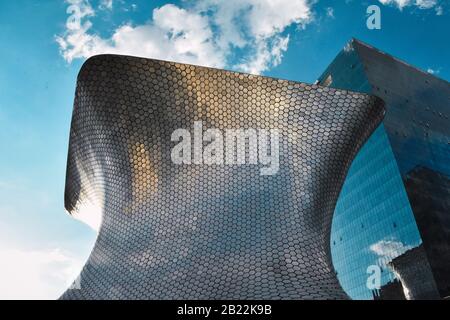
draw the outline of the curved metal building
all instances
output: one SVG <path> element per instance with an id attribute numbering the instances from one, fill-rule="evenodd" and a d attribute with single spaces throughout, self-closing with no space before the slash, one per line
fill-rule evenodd
<path id="1" fill-rule="evenodd" d="M 346 299 L 346 295 L 339 285 L 330 257 L 330 231 L 333 212 L 344 179 L 355 154 L 382 119 L 384 113 L 383 102 L 374 96 L 301 83 L 176 63 L 113 55 L 100 55 L 87 60 L 79 73 L 71 129 L 65 195 L 65 207 L 72 215 L 100 226 L 99 235 L 92 253 L 79 278 L 79 285 L 65 292 L 62 299 Z M 192 131 L 195 121 L 201 121 L 204 129 L 213 128 L 218 130 L 237 129 L 279 130 L 279 169 L 274 175 L 260 175 L 261 164 L 175 164 L 170 157 L 174 144 L 170 137 L 175 130 L 182 128 Z M 253 146 L 249 145 L 247 156 Z"/>

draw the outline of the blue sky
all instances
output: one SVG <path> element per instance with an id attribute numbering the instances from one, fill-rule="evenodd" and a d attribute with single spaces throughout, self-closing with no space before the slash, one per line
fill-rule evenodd
<path id="1" fill-rule="evenodd" d="M 445 0 L 376 0 L 370 1 L 344 0 L 241 0 L 163 1 L 85 0 L 57 1 L 59 0 L 0 1 L 0 283 L 0 298 L 56 298 L 79 271 L 95 241 L 96 232 L 64 212 L 63 196 L 70 121 L 77 73 L 84 60 L 90 55 L 107 52 L 129 54 L 225 68 L 313 83 L 350 38 L 355 37 L 446 80 L 450 79 L 449 3 Z M 366 26 L 366 9 L 372 3 L 381 7 L 381 30 L 369 30 Z M 74 12 L 80 19 L 80 23 L 68 19 Z"/>

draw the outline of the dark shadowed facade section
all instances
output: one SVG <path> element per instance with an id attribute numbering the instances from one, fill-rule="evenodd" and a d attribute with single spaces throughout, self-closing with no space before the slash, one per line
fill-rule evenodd
<path id="1" fill-rule="evenodd" d="M 79 74 L 71 129 L 65 198 L 66 209 L 73 215 L 87 221 L 102 220 L 96 245 L 80 276 L 78 289 L 69 289 L 61 298 L 66 299 L 342 299 L 347 297 L 338 283 L 330 258 L 330 231 L 333 212 L 345 176 L 355 154 L 382 119 L 384 112 L 382 101 L 373 96 L 294 82 L 175 63 L 121 56 L 103 55 L 88 59 Z M 192 132 L 194 121 L 203 121 L 203 128 L 233 129 L 279 129 L 279 172 L 272 176 L 260 175 L 260 165 L 177 165 L 171 162 L 171 133 L 182 127 Z"/>
<path id="2" fill-rule="evenodd" d="M 440 298 L 427 257 L 422 245 L 409 250 L 394 259 L 388 263 L 389 268 L 394 272 L 397 277 L 401 282 L 405 296 L 409 300 L 419 300 L 438 299 Z"/>

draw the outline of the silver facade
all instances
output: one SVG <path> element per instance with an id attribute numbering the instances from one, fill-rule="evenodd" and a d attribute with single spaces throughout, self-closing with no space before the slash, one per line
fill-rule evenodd
<path id="1" fill-rule="evenodd" d="M 91 58 L 82 66 L 78 79 L 70 137 L 65 197 L 65 208 L 73 215 L 83 219 L 102 218 L 98 238 L 92 253 L 80 276 L 78 286 L 65 292 L 62 299 L 347 299 L 339 284 L 330 258 L 330 227 L 335 204 L 348 169 L 356 152 L 381 121 L 384 113 L 383 101 L 373 96 L 283 80 L 175 63 L 121 56 L 103 55 Z M 280 134 L 280 166 L 277 175 L 261 176 L 258 165 L 176 165 L 171 160 L 171 133 L 178 128 L 192 129 L 194 121 L 202 121 L 205 128 L 243 128 L 278 129 Z"/>

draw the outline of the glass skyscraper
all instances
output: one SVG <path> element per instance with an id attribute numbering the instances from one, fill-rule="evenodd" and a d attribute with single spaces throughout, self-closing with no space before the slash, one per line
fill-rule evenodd
<path id="1" fill-rule="evenodd" d="M 357 40 L 349 42 L 317 81 L 322 85 L 374 94 L 385 100 L 387 113 L 383 122 L 361 149 L 350 168 L 336 207 L 332 225 L 331 242 L 332 259 L 341 285 L 350 297 L 356 299 L 368 299 L 394 295 L 383 291 L 401 288 L 406 299 L 450 297 L 450 93 L 449 83 L 417 69 Z M 371 266 L 378 266 L 381 271 L 381 288 L 374 290 L 368 283 Z M 400 281 L 402 285 L 396 286 L 395 281 Z"/>

